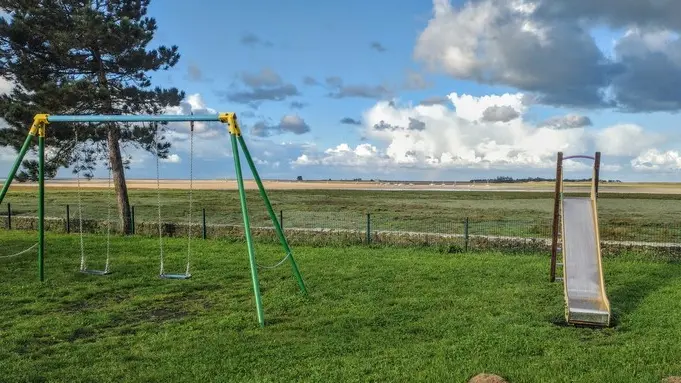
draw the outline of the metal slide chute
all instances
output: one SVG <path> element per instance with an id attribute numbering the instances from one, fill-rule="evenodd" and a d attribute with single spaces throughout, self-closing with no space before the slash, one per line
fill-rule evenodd
<path id="1" fill-rule="evenodd" d="M 563 157 L 559 152 L 557 168 L 555 209 L 554 214 L 554 228 L 552 244 L 551 281 L 562 280 L 564 285 L 565 310 L 566 320 L 569 324 L 575 324 L 597 326 L 609 326 L 611 314 L 610 306 L 605 289 L 602 264 L 597 209 L 598 177 L 600 161 L 600 153 L 596 153 L 596 157 L 584 156 Z M 563 192 L 562 161 L 571 158 L 585 158 L 594 160 L 594 173 L 589 197 L 565 197 Z M 562 266 L 562 278 L 556 276 L 557 266 Z M 562 255 L 562 262 L 557 262 L 558 255 Z"/>

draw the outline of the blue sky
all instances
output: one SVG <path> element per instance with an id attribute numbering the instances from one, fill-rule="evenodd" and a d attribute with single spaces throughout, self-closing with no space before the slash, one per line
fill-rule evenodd
<path id="1" fill-rule="evenodd" d="M 676 24 L 664 9 L 630 12 L 615 0 L 597 3 L 581 0 L 573 7 L 560 6 L 569 0 L 521 0 L 510 2 L 497 0 L 396 2 L 383 0 L 333 2 L 208 0 L 198 3 L 175 0 L 155 0 L 148 11 L 158 22 L 158 32 L 149 47 L 177 44 L 182 58 L 176 67 L 153 75 L 155 85 L 178 87 L 186 92 L 193 111 L 237 111 L 250 147 L 264 178 L 352 178 L 465 180 L 473 177 L 518 176 L 552 176 L 556 152 L 577 153 L 603 151 L 604 177 L 626 180 L 676 180 L 681 161 L 677 111 L 681 105 L 681 97 L 670 90 L 681 72 L 681 48 Z M 208 126 L 205 135 L 197 135 L 196 177 L 201 178 L 231 178 L 234 174 L 228 138 L 220 126 Z M 189 160 L 183 127 L 174 126 L 178 133 L 171 137 L 174 157 L 162 165 L 163 178 L 187 178 Z M 152 178 L 151 156 L 135 152 L 128 178 Z M 8 167 L 10 153 L 0 151 L 0 172 Z M 588 166 L 573 166 L 574 176 L 588 175 Z M 278 100 L 262 100 L 268 95 Z"/>
<path id="2" fill-rule="evenodd" d="M 219 110 L 243 112 L 253 109 L 242 105 L 231 103 L 217 93 L 226 91 L 239 72 L 251 72 L 269 68 L 277 72 L 285 81 L 295 84 L 303 95 L 280 102 L 265 102 L 254 112 L 275 120 L 292 111 L 289 102 L 300 101 L 308 106 L 296 112 L 314 129 L 307 139 L 323 146 L 332 145 L 348 137 L 348 128 L 339 123 L 340 119 L 348 116 L 359 119 L 361 111 L 374 105 L 375 100 L 363 98 L 331 99 L 324 96 L 328 92 L 321 87 L 305 86 L 302 79 L 309 75 L 322 83 L 326 77 L 339 76 L 348 84 L 371 84 L 393 83 L 399 85 L 405 81 L 409 69 L 418 68 L 410 60 L 412 48 L 419 31 L 427 22 L 432 6 L 427 2 L 409 2 L 397 12 L 385 12 L 394 7 L 394 2 L 381 0 L 369 2 L 354 0 L 345 2 L 273 1 L 208 1 L 205 7 L 198 8 L 190 2 L 172 1 L 155 2 L 149 12 L 157 18 L 160 27 L 155 42 L 166 45 L 177 44 L 180 48 L 182 59 L 179 65 L 171 71 L 169 83 L 189 93 L 200 93 L 208 105 Z M 400 93 L 403 97 L 419 100 L 432 95 L 448 93 L 456 81 L 445 78 L 429 90 L 407 90 Z M 187 75 L 190 65 L 198 67 L 207 81 L 199 82 L 188 80 Z M 245 45 L 241 41 L 245 35 L 253 35 L 272 46 L 268 47 L 261 44 Z M 370 47 L 376 41 L 386 48 L 383 53 Z M 468 85 L 468 93 L 477 91 L 475 85 Z M 242 117 L 247 124 L 259 119 Z M 360 136 L 355 136 L 349 143 L 358 144 Z"/>

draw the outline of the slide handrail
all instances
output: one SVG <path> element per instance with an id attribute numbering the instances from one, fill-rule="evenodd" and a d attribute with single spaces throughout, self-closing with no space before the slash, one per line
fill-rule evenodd
<path id="1" fill-rule="evenodd" d="M 570 156 L 567 156 L 563 157 L 563 160 L 572 159 L 578 159 L 576 158 L 586 159 L 595 160 L 595 158 L 594 156 L 582 155 L 574 155 Z"/>

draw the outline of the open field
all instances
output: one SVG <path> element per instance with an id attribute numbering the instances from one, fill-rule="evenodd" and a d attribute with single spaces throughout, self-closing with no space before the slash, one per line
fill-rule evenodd
<path id="1" fill-rule="evenodd" d="M 421 191 L 522 191 L 550 192 L 554 190 L 555 182 L 499 183 L 479 184 L 467 182 L 430 182 L 390 181 L 301 181 L 263 180 L 266 190 L 375 190 L 406 191 L 410 190 Z M 599 186 L 600 190 L 605 193 L 637 193 L 660 194 L 681 194 L 681 183 L 604 183 Z M 193 187 L 198 190 L 237 190 L 237 180 L 230 179 L 226 180 L 193 180 Z M 127 181 L 129 189 L 157 189 L 157 180 L 131 179 Z M 189 189 L 189 180 L 166 180 L 159 181 L 161 189 Z M 77 180 L 53 180 L 45 182 L 47 188 L 72 188 L 77 187 Z M 93 179 L 91 180 L 81 180 L 81 187 L 98 189 L 107 188 L 108 183 L 107 179 Z M 591 184 L 582 182 L 566 182 L 566 189 L 582 192 L 588 192 Z M 245 180 L 245 188 L 250 189 L 258 188 L 253 180 Z M 15 187 L 36 187 L 31 183 L 15 184 Z"/>
<path id="2" fill-rule="evenodd" d="M 547 282 L 548 257 L 527 255 L 510 256 L 496 253 L 457 255 L 410 249 L 334 248 L 293 248 L 310 292 L 308 297 L 301 296 L 287 266 L 261 272 L 266 328 L 257 327 L 244 243 L 196 241 L 191 280 L 182 281 L 159 280 L 157 242 L 147 238 L 116 238 L 112 244 L 114 273 L 104 278 L 78 274 L 77 236 L 47 235 L 46 283 L 37 282 L 34 255 L 0 260 L 0 296 L 4 307 L 0 322 L 0 369 L 3 381 L 209 381 L 270 382 L 311 381 L 440 381 L 463 382 L 479 372 L 497 373 L 514 382 L 658 382 L 668 375 L 681 375 L 681 344 L 675 334 L 681 333 L 681 263 L 643 262 L 632 255 L 604 260 L 605 277 L 616 324 L 607 330 L 564 326 L 562 285 Z M 33 235 L 0 232 L 4 246 L 20 248 L 34 240 Z M 181 269 L 185 241 L 169 239 L 171 268 Z M 274 263 L 282 253 L 278 247 L 257 246 L 260 263 Z M 101 238 L 86 236 L 89 249 L 104 248 Z M 94 267 L 104 260 L 94 250 L 90 255 Z"/>
<path id="3" fill-rule="evenodd" d="M 366 230 L 367 213 L 371 213 L 371 229 L 381 231 L 400 231 L 451 234 L 464 233 L 463 221 L 468 217 L 470 234 L 536 237 L 549 237 L 553 208 L 553 192 L 475 191 L 442 192 L 367 190 L 305 189 L 297 190 L 275 189 L 267 190 L 276 211 L 283 211 L 284 226 L 290 228 Z M 599 216 L 602 238 L 606 240 L 627 241 L 681 242 L 681 194 L 625 193 L 611 193 L 602 188 L 599 201 Z M 238 194 L 233 190 L 211 190 L 202 189 L 194 191 L 192 222 L 199 222 L 203 207 L 206 211 L 207 224 L 239 225 L 242 221 Z M 189 214 L 188 194 L 186 190 L 162 189 L 161 194 L 163 221 L 179 223 L 187 222 Z M 77 218 L 77 188 L 53 186 L 46 191 L 46 210 L 49 217 L 65 217 L 66 204 L 71 206 L 71 219 Z M 157 193 L 154 189 L 131 187 L 130 200 L 135 207 L 136 222 L 153 222 L 157 220 Z M 109 197 L 106 190 L 87 188 L 82 190 L 83 218 L 101 220 L 107 218 L 107 204 L 114 199 Z M 11 203 L 14 216 L 35 216 L 37 207 L 36 188 L 12 186 L 5 201 Z M 247 193 L 250 216 L 255 226 L 271 226 L 258 192 L 250 188 Z M 0 206 L 0 215 L 6 215 L 6 206 Z M 115 207 L 111 213 L 116 217 Z"/>

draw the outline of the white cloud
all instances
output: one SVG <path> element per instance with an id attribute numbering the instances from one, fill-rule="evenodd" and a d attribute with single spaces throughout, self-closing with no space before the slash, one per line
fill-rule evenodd
<path id="1" fill-rule="evenodd" d="M 167 158 L 163 159 L 160 159 L 160 162 L 169 163 L 179 163 L 182 161 L 181 157 L 177 154 L 169 154 Z"/>
<path id="2" fill-rule="evenodd" d="M 198 121 L 194 123 L 194 155 L 199 158 L 206 159 L 215 159 L 230 155 L 229 137 L 226 124 L 219 122 L 202 122 Z M 188 122 L 174 122 L 168 124 L 165 135 L 171 144 L 173 150 L 184 153 L 188 155 L 191 149 L 190 140 L 191 124 Z M 165 114 L 175 115 L 188 114 L 214 114 L 219 113 L 215 109 L 208 107 L 202 97 L 199 93 L 189 95 L 178 106 L 166 108 Z"/>
<path id="3" fill-rule="evenodd" d="M 163 114 L 175 115 L 192 114 L 214 114 L 218 113 L 215 109 L 207 107 L 200 93 L 195 93 L 187 96 L 178 106 L 168 107 Z M 197 136 L 215 137 L 216 131 L 225 130 L 225 125 L 220 122 L 204 122 L 198 121 L 194 123 L 194 131 Z M 191 128 L 190 122 L 176 122 L 168 124 L 169 128 L 175 131 L 180 132 L 189 133 Z"/>
<path id="4" fill-rule="evenodd" d="M 449 0 L 433 0 L 434 15 L 418 38 L 413 54 L 415 59 L 423 63 L 432 71 L 443 72 L 455 78 L 476 81 L 495 85 L 502 84 L 540 94 L 550 103 L 580 105 L 587 105 L 599 102 L 601 88 L 607 85 L 608 64 L 603 59 L 603 55 L 587 31 L 565 20 L 545 21 L 534 16 L 535 6 L 534 2 L 485 0 L 466 2 L 458 8 L 451 5 Z"/>
<path id="5" fill-rule="evenodd" d="M 550 127 L 554 129 L 568 129 L 584 127 L 593 125 L 590 118 L 582 115 L 569 114 L 562 116 L 555 116 L 548 119 L 544 121 L 539 124 L 541 126 Z"/>
<path id="6" fill-rule="evenodd" d="M 250 137 L 246 137 L 248 148 L 253 153 L 254 159 L 258 159 L 257 164 L 267 166 L 274 168 L 280 168 L 282 164 L 293 165 L 291 164 L 312 165 L 312 159 L 306 157 L 304 153 L 316 153 L 318 149 L 315 143 L 304 142 L 300 143 L 287 141 L 279 142 L 275 142 L 268 138 Z"/>
<path id="7" fill-rule="evenodd" d="M 409 107 L 401 108 L 385 102 L 379 103 L 365 113 L 364 119 L 369 123 L 365 133 L 367 137 L 374 138 L 387 144 L 386 153 L 396 163 L 422 163 L 431 166 L 451 167 L 468 166 L 480 167 L 501 166 L 550 166 L 557 151 L 583 151 L 582 138 L 585 133 L 583 129 L 559 130 L 532 127 L 522 120 L 522 115 L 526 110 L 522 94 L 510 94 L 476 97 L 452 93 L 449 97 L 455 107 L 454 111 L 438 105 Z M 484 122 L 484 111 L 493 106 L 507 106 L 518 112 L 519 118 L 504 122 Z M 425 123 L 425 129 L 421 131 L 389 130 L 376 131 L 372 126 L 381 121 L 397 126 L 406 126 L 410 117 Z"/>
<path id="8" fill-rule="evenodd" d="M 6 94 L 10 93 L 13 89 L 15 85 L 14 83 L 2 77 L 0 77 L 0 95 Z"/>
<path id="9" fill-rule="evenodd" d="M 377 166 L 382 167 L 390 166 L 391 162 L 389 158 L 381 154 L 375 146 L 368 144 L 363 144 L 357 145 L 354 149 L 347 144 L 343 143 L 333 148 L 326 149 L 322 156 L 316 156 L 312 157 L 307 154 L 302 154 L 294 161 L 292 161 L 292 165 L 320 165 L 358 167 L 360 171 L 365 171 Z"/>
<path id="10" fill-rule="evenodd" d="M 555 166 L 556 153 L 562 151 L 568 155 L 588 153 L 600 150 L 607 159 L 603 164 L 602 169 L 613 172 L 623 170 L 620 156 L 634 156 L 661 143 L 663 137 L 632 124 L 622 124 L 602 129 L 594 128 L 586 124 L 577 124 L 571 129 L 557 128 L 551 125 L 535 126 L 524 119 L 528 109 L 522 94 L 508 94 L 477 97 L 453 93 L 448 96 L 455 107 L 455 111 L 440 105 L 399 106 L 396 102 L 379 102 L 365 112 L 363 118 L 365 124 L 363 134 L 373 143 L 364 143 L 353 147 L 345 142 L 323 151 L 307 150 L 292 163 L 297 166 L 325 165 L 348 166 L 364 166 L 375 170 L 405 168 L 436 169 L 472 168 L 485 169 L 549 169 Z M 506 121 L 486 121 L 485 111 L 493 107 L 516 111 L 519 117 Z M 576 161 L 568 161 L 565 167 L 571 170 L 588 170 L 593 165 Z"/>
<path id="11" fill-rule="evenodd" d="M 663 142 L 665 138 L 659 134 L 648 131 L 644 131 L 642 127 L 632 124 L 619 124 L 604 129 L 594 134 L 596 149 L 604 155 L 619 156 L 633 156 L 637 155 L 643 151 Z"/>
<path id="12" fill-rule="evenodd" d="M 10 168 L 17 155 L 17 154 L 12 148 L 8 147 L 0 146 L 0 178 L 6 178 L 6 173 Z M 14 84 L 6 79 L 0 76 L 0 95 L 7 94 L 13 90 Z M 7 123 L 4 118 L 0 118 L 0 129 L 4 129 L 8 128 Z M 0 11 L 0 17 L 4 17 L 7 15 Z"/>
<path id="13" fill-rule="evenodd" d="M 481 0 L 469 1 L 433 0 L 433 15 L 418 37 L 413 52 L 413 57 L 431 71 L 447 74 L 454 78 L 494 85 L 509 86 L 535 95 L 541 103 L 558 106 L 583 106 L 605 108 L 615 107 L 633 111 L 664 111 L 681 109 L 681 99 L 677 91 L 681 83 L 681 24 L 678 20 L 681 2 L 675 1 L 627 0 Z M 599 31 L 616 34 L 614 47 L 600 47 L 597 43 L 603 35 Z"/>
<path id="14" fill-rule="evenodd" d="M 508 107 L 514 110 L 519 114 L 523 114 L 528 107 L 524 104 L 524 95 L 521 93 L 511 94 L 507 93 L 500 95 L 488 95 L 477 97 L 465 94 L 459 95 L 456 93 L 451 93 L 448 97 L 456 108 L 456 115 L 461 118 L 471 121 L 477 121 L 483 119 L 487 110 L 494 107 Z"/>
<path id="15" fill-rule="evenodd" d="M 8 162 L 12 161 L 16 158 L 17 154 L 15 150 L 9 147 L 1 146 L 0 147 L 0 162 Z"/>
<path id="16" fill-rule="evenodd" d="M 634 170 L 641 171 L 663 171 L 661 172 L 677 171 L 681 170 L 681 155 L 680 151 L 670 150 L 662 152 L 656 149 L 649 149 L 632 160 L 631 161 L 631 165 Z"/>
<path id="17" fill-rule="evenodd" d="M 622 171 L 624 167 L 620 164 L 607 164 L 605 163 L 600 166 L 600 170 L 602 173 L 605 172 L 617 172 Z"/>

